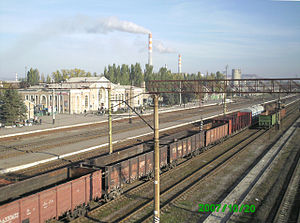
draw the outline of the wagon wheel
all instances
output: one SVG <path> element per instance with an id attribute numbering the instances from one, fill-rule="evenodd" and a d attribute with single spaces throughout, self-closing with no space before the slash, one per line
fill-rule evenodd
<path id="1" fill-rule="evenodd" d="M 109 196 L 106 194 L 104 194 L 104 200 L 106 203 L 110 201 Z"/>
<path id="2" fill-rule="evenodd" d="M 82 211 L 82 216 L 86 216 L 88 211 L 86 207 L 84 207 Z"/>
<path id="3" fill-rule="evenodd" d="M 70 211 L 68 211 L 66 215 L 67 220 L 70 221 L 74 220 L 74 218 Z"/>
<path id="4" fill-rule="evenodd" d="M 176 159 L 174 163 L 175 164 L 175 168 L 178 164 L 178 163 Z"/>
<path id="5" fill-rule="evenodd" d="M 78 216 L 83 216 L 83 207 L 79 207 L 78 210 Z"/>

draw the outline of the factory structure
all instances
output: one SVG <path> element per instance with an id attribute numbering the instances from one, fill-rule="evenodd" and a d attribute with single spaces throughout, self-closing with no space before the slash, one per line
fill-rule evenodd
<path id="1" fill-rule="evenodd" d="M 181 56 L 179 53 L 178 58 L 178 73 L 181 74 Z"/>
<path id="2" fill-rule="evenodd" d="M 237 69 L 232 69 L 232 79 L 241 79 L 241 75 L 242 77 L 241 73 L 241 69 L 239 68 Z M 233 81 L 233 83 L 232 84 L 236 86 L 237 84 L 238 86 L 238 81 Z"/>
<path id="3" fill-rule="evenodd" d="M 148 48 L 148 64 L 151 65 L 152 65 L 152 33 L 149 33 L 149 37 Z"/>

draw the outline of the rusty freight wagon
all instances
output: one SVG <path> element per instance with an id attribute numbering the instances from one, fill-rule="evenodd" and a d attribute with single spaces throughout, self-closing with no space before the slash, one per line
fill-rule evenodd
<path id="1" fill-rule="evenodd" d="M 243 129 L 247 127 L 251 126 L 252 122 L 252 114 L 249 112 L 234 112 L 236 113 L 229 114 L 225 116 L 217 117 L 213 119 L 213 123 L 228 123 L 228 134 L 230 135 Z"/>
<path id="2" fill-rule="evenodd" d="M 29 196 L 22 198 L 16 200 L 7 204 L 0 206 L 0 222 L 20 223 L 29 222 L 44 222 L 50 219 L 57 219 L 61 216 L 65 216 L 72 218 L 82 215 L 86 212 L 85 205 L 91 200 L 101 198 L 102 194 L 101 182 L 102 172 L 99 170 L 74 180 L 50 188 Z"/>
<path id="3" fill-rule="evenodd" d="M 228 123 L 227 123 L 216 126 L 210 129 L 205 132 L 205 146 L 210 146 L 208 145 L 214 144 L 218 142 L 222 139 L 228 136 Z"/>
<path id="4" fill-rule="evenodd" d="M 170 144 L 168 145 L 169 149 L 168 162 L 171 168 L 177 165 L 177 163 L 178 159 L 192 155 L 198 154 L 198 153 L 202 147 L 203 148 L 205 144 L 204 140 L 204 136 L 205 132 L 203 131 L 202 131 L 186 138 L 177 141 Z"/>
<path id="5" fill-rule="evenodd" d="M 103 182 L 103 188 L 104 198 L 106 201 L 114 199 L 122 193 L 125 184 L 133 182 L 137 179 L 146 177 L 147 178 L 152 178 L 154 169 L 154 151 L 150 151 L 130 158 L 117 163 L 110 164 L 104 167 L 103 168 L 104 177 L 102 178 Z M 168 159 L 167 161 L 168 151 L 168 147 L 163 145 L 160 149 L 160 169 L 168 165 Z"/>

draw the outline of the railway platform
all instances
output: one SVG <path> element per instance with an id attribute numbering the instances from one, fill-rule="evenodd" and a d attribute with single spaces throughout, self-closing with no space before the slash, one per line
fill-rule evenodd
<path id="1" fill-rule="evenodd" d="M 18 127 L 10 128 L 0 128 L 0 139 L 14 136 L 18 135 L 22 135 L 40 132 L 41 131 L 48 131 L 63 128 L 67 128 L 83 126 L 87 126 L 93 124 L 102 123 L 107 121 L 107 115 L 82 114 L 71 114 L 73 115 L 65 114 L 57 114 L 55 118 L 55 124 L 52 124 L 52 116 L 41 116 L 42 122 L 41 126 L 40 124 L 29 126 Z M 185 109 L 198 107 L 200 105 L 195 105 L 194 103 L 190 103 L 185 106 L 181 106 L 165 107 L 159 109 L 160 113 L 170 112 L 177 111 Z M 129 117 L 128 113 L 119 114 L 113 115 L 113 120 L 125 119 Z M 211 101 L 202 105 L 204 107 L 216 105 L 219 103 Z M 153 110 L 147 110 L 142 115 L 147 115 L 152 114 Z M 136 116 L 135 114 L 132 114 L 132 118 Z"/>

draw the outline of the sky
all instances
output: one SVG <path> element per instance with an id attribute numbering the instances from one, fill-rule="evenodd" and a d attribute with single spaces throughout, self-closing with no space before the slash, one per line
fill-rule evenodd
<path id="1" fill-rule="evenodd" d="M 148 42 L 148 31 L 153 34 L 153 61 L 154 71 L 165 65 L 173 72 L 177 72 L 178 54 L 182 54 L 182 72 L 193 73 L 200 71 L 201 73 L 223 71 L 228 63 L 228 74 L 234 68 L 240 68 L 243 74 L 255 74 L 261 77 L 300 77 L 300 1 L 244 0 L 154 0 L 115 1 L 89 0 L 82 1 L 72 0 L 46 0 L 42 1 L 26 0 L 0 0 L 0 79 L 14 79 L 17 72 L 19 77 L 24 77 L 26 69 L 32 67 L 47 75 L 57 70 L 78 68 L 92 72 L 103 73 L 104 67 L 114 63 L 118 65 L 140 63 L 144 67 L 148 60 L 147 46 Z"/>

